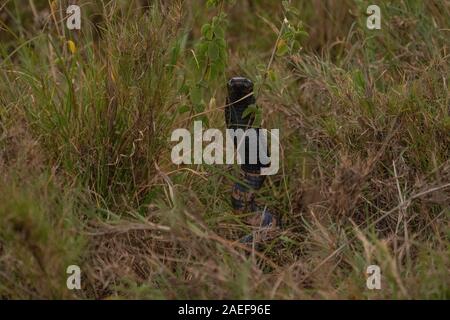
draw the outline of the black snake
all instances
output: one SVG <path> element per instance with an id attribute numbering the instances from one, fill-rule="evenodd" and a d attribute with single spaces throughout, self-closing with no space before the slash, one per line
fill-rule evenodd
<path id="1" fill-rule="evenodd" d="M 249 106 L 255 104 L 255 97 L 253 91 L 253 84 L 251 80 L 243 77 L 233 77 L 227 82 L 228 95 L 225 110 L 225 117 L 227 128 L 235 130 L 239 128 L 245 130 L 251 128 L 255 128 L 258 137 L 257 150 L 258 157 L 255 164 L 249 164 L 249 138 L 244 136 L 245 141 L 240 141 L 245 143 L 245 159 L 244 163 L 240 165 L 240 180 L 232 186 L 231 203 L 234 210 L 241 213 L 244 212 L 254 213 L 247 222 L 252 226 L 255 227 L 255 231 L 242 238 L 241 242 L 246 243 L 250 243 L 263 240 L 269 237 L 269 233 L 279 226 L 279 220 L 267 207 L 256 204 L 255 193 L 260 190 L 265 180 L 266 176 L 260 174 L 263 167 L 268 166 L 262 164 L 259 158 L 259 148 L 268 148 L 260 143 L 259 137 L 261 128 L 254 126 L 255 116 L 251 113 L 245 116 L 245 112 Z M 238 143 L 235 137 L 234 145 L 236 150 Z"/>

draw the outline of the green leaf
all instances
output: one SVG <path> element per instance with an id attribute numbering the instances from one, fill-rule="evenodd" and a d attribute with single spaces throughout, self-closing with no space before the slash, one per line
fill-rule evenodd
<path id="1" fill-rule="evenodd" d="M 252 124 L 256 127 L 260 127 L 262 122 L 262 114 L 261 109 L 259 109 L 255 116 L 254 124 Z"/>
<path id="2" fill-rule="evenodd" d="M 276 82 L 277 79 L 277 75 L 276 74 L 273 70 L 269 70 L 268 72 L 268 76 L 269 78 L 272 82 Z"/>
<path id="3" fill-rule="evenodd" d="M 183 105 L 178 108 L 178 113 L 181 114 L 185 113 L 189 111 L 190 111 L 191 108 L 187 105 Z"/>
<path id="4" fill-rule="evenodd" d="M 220 51 L 219 47 L 216 42 L 213 41 L 208 44 L 208 55 L 211 60 L 214 61 L 218 60 Z"/>
<path id="5" fill-rule="evenodd" d="M 203 126 L 204 124 L 207 128 L 209 125 L 209 120 L 206 115 L 202 115 L 197 118 L 203 122 Z"/>
<path id="6" fill-rule="evenodd" d="M 365 83 L 365 79 L 363 73 L 358 69 L 357 69 L 353 71 L 353 82 L 355 85 L 356 90 L 357 88 L 358 93 L 362 94 L 365 90 L 366 85 Z"/>
<path id="7" fill-rule="evenodd" d="M 220 48 L 225 49 L 226 47 L 226 43 L 225 39 L 221 38 L 217 38 L 216 41 L 217 44 Z"/>
<path id="8" fill-rule="evenodd" d="M 217 38 L 219 38 L 223 39 L 225 35 L 223 34 L 225 34 L 224 29 L 220 26 L 216 26 L 214 29 L 214 33 Z"/>
<path id="9" fill-rule="evenodd" d="M 196 113 L 200 113 L 204 112 L 204 111 L 206 107 L 205 103 L 203 101 L 194 105 L 194 109 Z"/>
<path id="10" fill-rule="evenodd" d="M 255 104 L 251 104 L 245 109 L 242 115 L 242 120 L 251 114 L 256 114 L 258 112 L 259 108 Z"/>
<path id="11" fill-rule="evenodd" d="M 298 16 L 300 15 L 300 11 L 297 8 L 290 4 L 289 3 L 288 1 L 282 1 L 282 4 L 286 13 L 290 13 L 294 15 L 294 16 Z"/>
<path id="12" fill-rule="evenodd" d="M 204 57 L 208 48 L 206 42 L 200 42 L 197 47 L 197 51 L 196 53 L 199 60 L 204 59 Z"/>
<path id="13" fill-rule="evenodd" d="M 202 95 L 202 89 L 198 86 L 193 86 L 195 87 L 191 88 L 190 95 L 191 102 L 195 105 L 197 105 L 201 103 Z"/>
<path id="14" fill-rule="evenodd" d="M 207 23 L 202 26 L 201 32 L 204 37 L 208 40 L 212 40 L 214 33 L 213 34 L 213 29 L 210 24 Z"/>
<path id="15" fill-rule="evenodd" d="M 216 0 L 207 0 L 207 6 L 209 7 L 216 6 L 218 1 Z"/>

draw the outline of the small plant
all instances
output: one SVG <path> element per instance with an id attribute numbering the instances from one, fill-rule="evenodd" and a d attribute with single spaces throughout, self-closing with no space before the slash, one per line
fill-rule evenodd
<path id="1" fill-rule="evenodd" d="M 196 45 L 193 52 L 195 64 L 195 74 L 194 79 L 189 85 L 190 89 L 189 94 L 193 109 L 196 114 L 201 114 L 199 118 L 206 123 L 209 121 L 202 113 L 205 111 L 206 105 L 205 100 L 207 95 L 214 96 L 211 92 L 213 87 L 220 82 L 224 82 L 225 78 L 225 71 L 228 57 L 227 52 L 227 47 L 225 39 L 225 30 L 228 22 L 226 15 L 223 11 L 224 1 L 214 0 L 210 0 L 206 3 L 208 7 L 218 7 L 218 14 L 212 18 L 211 21 L 205 24 L 201 28 L 201 37 Z"/>
<path id="2" fill-rule="evenodd" d="M 292 5 L 290 5 L 288 1 L 283 1 L 282 4 L 284 9 L 284 13 L 285 17 L 280 31 L 279 39 L 276 46 L 276 52 L 277 56 L 283 56 L 287 54 L 295 54 L 301 50 L 301 43 L 304 38 L 308 36 L 308 33 L 304 29 L 303 23 L 300 19 L 300 13 L 298 9 Z"/>
<path id="3" fill-rule="evenodd" d="M 276 76 L 271 68 L 274 60 L 275 56 L 280 57 L 286 56 L 287 54 L 292 55 L 296 54 L 302 49 L 301 44 L 304 38 L 308 36 L 308 34 L 304 29 L 303 23 L 300 18 L 300 13 L 297 8 L 292 5 L 287 1 L 282 1 L 284 17 L 275 42 L 270 59 L 266 67 L 262 67 L 257 70 L 261 73 L 256 76 L 255 90 L 256 92 L 255 96 L 258 96 L 259 91 L 265 84 L 268 76 L 272 80 L 276 80 Z M 248 107 L 248 109 L 244 112 L 243 117 L 253 114 L 255 119 L 254 124 L 257 128 L 262 124 L 262 109 L 256 104 Z"/>

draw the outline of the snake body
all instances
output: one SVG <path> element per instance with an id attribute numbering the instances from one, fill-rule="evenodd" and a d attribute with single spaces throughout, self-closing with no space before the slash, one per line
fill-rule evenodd
<path id="1" fill-rule="evenodd" d="M 255 194 L 263 185 L 266 177 L 260 174 L 263 167 L 268 165 L 263 165 L 259 158 L 259 148 L 268 148 L 260 143 L 259 137 L 261 128 L 253 126 L 255 119 L 254 114 L 249 114 L 244 117 L 245 112 L 249 106 L 255 103 L 255 98 L 253 92 L 253 84 L 251 80 L 243 77 L 233 77 L 227 82 L 228 95 L 225 110 L 225 120 L 228 129 L 241 129 L 246 130 L 253 127 L 256 131 L 258 144 L 257 147 L 257 160 L 255 164 L 250 164 L 249 157 L 249 138 L 245 136 L 244 141 L 239 142 L 235 139 L 234 144 L 236 149 L 239 143 L 245 143 L 245 159 L 244 163 L 240 165 L 240 182 L 236 182 L 232 187 L 231 198 L 231 203 L 234 210 L 241 213 L 245 212 L 254 213 L 247 222 L 255 228 L 255 231 L 241 239 L 241 242 L 246 243 L 262 240 L 267 237 L 268 232 L 276 228 L 279 223 L 275 215 L 266 207 L 262 207 L 257 204 L 255 200 Z"/>

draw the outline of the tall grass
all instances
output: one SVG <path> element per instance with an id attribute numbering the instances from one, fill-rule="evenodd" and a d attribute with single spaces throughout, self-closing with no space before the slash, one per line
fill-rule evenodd
<path id="1" fill-rule="evenodd" d="M 234 168 L 202 165 L 176 167 L 170 162 L 170 133 L 175 127 L 190 127 L 197 112 L 191 104 L 188 87 L 197 71 L 195 52 L 201 26 L 216 12 L 201 2 L 77 1 L 83 8 L 83 30 L 68 32 L 63 21 L 65 1 L 58 1 L 51 11 L 46 1 L 29 1 L 35 10 L 11 0 L 0 7 L 0 298 L 327 298 L 369 299 L 376 298 L 449 298 L 449 290 L 450 124 L 448 40 L 449 1 L 402 1 L 382 3 L 382 30 L 370 31 L 365 28 L 367 1 L 293 1 L 309 34 L 300 52 L 275 59 L 264 83 L 258 78 L 268 63 L 283 17 L 281 4 L 273 1 L 241 1 L 223 6 L 230 22 L 226 33 L 229 60 L 226 76 L 247 75 L 261 85 L 257 99 L 263 110 L 264 127 L 282 129 L 282 161 L 279 174 L 268 179 L 256 199 L 276 210 L 284 225 L 273 239 L 253 246 L 242 245 L 237 240 L 251 229 L 243 223 L 245 216 L 233 213 L 229 201 Z M 224 84 L 211 87 L 205 113 L 211 126 L 223 127 Z M 82 291 L 69 291 L 66 287 L 66 268 L 73 263 L 82 268 Z M 382 290 L 366 289 L 366 268 L 375 263 L 382 269 Z"/>

